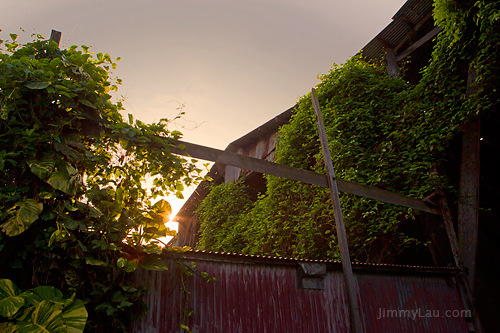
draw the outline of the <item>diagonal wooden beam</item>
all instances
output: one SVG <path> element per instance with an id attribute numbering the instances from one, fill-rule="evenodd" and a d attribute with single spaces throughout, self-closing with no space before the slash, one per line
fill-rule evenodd
<path id="1" fill-rule="evenodd" d="M 317 126 L 320 139 L 330 193 L 334 212 L 336 229 L 337 236 L 341 258 L 342 267 L 348 299 L 351 327 L 351 331 L 355 333 L 363 333 L 363 327 L 360 314 L 358 296 L 359 298 L 359 292 L 356 280 L 353 274 L 346 233 L 340 201 L 337 183 L 332 163 L 328 141 L 326 134 L 321 110 L 315 89 L 313 88 L 311 92 L 311 97 L 316 119 Z"/>
<path id="2" fill-rule="evenodd" d="M 244 169 L 285 178 L 323 187 L 328 188 L 327 176 L 305 170 L 254 158 L 230 152 L 186 142 L 162 138 L 167 141 L 171 145 L 170 149 L 172 153 L 176 154 L 214 162 L 218 162 Z M 339 191 L 366 197 L 387 203 L 398 205 L 438 215 L 441 215 L 439 208 L 429 203 L 419 200 L 381 189 L 337 178 L 337 183 Z"/>

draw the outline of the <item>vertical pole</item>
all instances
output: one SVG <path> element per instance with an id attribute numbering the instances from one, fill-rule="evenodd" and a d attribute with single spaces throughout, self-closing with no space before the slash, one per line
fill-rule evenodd
<path id="1" fill-rule="evenodd" d="M 460 173 L 460 199 L 458 207 L 458 220 L 459 242 L 460 249 L 470 288 L 474 294 L 474 282 L 476 266 L 476 256 L 478 240 L 479 206 L 480 164 L 480 116 L 473 110 L 468 123 L 464 125 Z M 476 89 L 473 84 L 476 78 L 476 74 L 474 68 L 469 72 L 467 84 L 467 94 L 469 98 L 476 93 Z"/>
<path id="2" fill-rule="evenodd" d="M 311 92 L 312 98 L 312 102 L 315 113 L 316 119 L 326 170 L 329 188 L 334 211 L 337 235 L 339 244 L 343 271 L 348 299 L 352 332 L 357 333 L 362 333 L 363 329 L 358 302 L 358 288 L 352 270 L 345 228 L 340 203 L 338 190 L 332 162 L 321 111 L 319 103 L 314 87 Z"/>

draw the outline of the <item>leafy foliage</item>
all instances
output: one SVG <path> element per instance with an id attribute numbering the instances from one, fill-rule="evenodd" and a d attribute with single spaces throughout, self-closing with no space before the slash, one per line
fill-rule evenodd
<path id="1" fill-rule="evenodd" d="M 197 213 L 203 217 L 203 223 L 201 227 L 201 236 L 199 240 L 198 247 L 202 249 L 209 249 L 214 251 L 229 252 L 239 252 L 243 250 L 242 236 L 245 231 L 244 225 L 236 223 L 240 217 L 248 211 L 252 207 L 252 202 L 248 194 L 245 190 L 245 185 L 240 182 L 229 183 L 225 186 L 217 186 L 213 187 L 210 193 L 201 203 L 197 208 Z"/>
<path id="2" fill-rule="evenodd" d="M 0 323 L 0 329 L 4 332 L 42 332 L 81 333 L 84 329 L 88 314 L 82 301 L 75 298 L 75 293 L 68 298 L 63 298 L 62 292 L 53 287 L 47 286 L 42 286 L 34 288 L 25 292 L 21 292 L 11 280 L 5 279 L 0 279 L 0 316 L 5 318 Z"/>
<path id="3" fill-rule="evenodd" d="M 446 29 L 438 37 L 430 65 L 424 69 L 422 81 L 414 86 L 399 78 L 389 78 L 382 63 L 369 63 L 360 56 L 353 57 L 341 66 L 334 65 L 328 74 L 321 75 L 317 90 L 325 121 L 335 172 L 338 177 L 421 199 L 433 191 L 436 183 L 448 189 L 446 179 L 437 178 L 430 171 L 432 167 L 441 165 L 446 159 L 445 151 L 450 140 L 460 132 L 460 127 L 472 114 L 490 111 L 498 102 L 497 88 L 499 81 L 500 15 L 498 2 L 479 1 L 472 5 L 465 5 L 457 1 L 441 0 L 436 2 L 435 18 L 437 23 Z M 336 238 L 334 219 L 328 191 L 329 190 L 267 175 L 267 191 L 251 206 L 240 201 L 242 189 L 231 193 L 233 185 L 223 184 L 216 187 L 200 206 L 199 215 L 201 222 L 200 247 L 211 250 L 321 259 L 340 259 Z M 415 219 L 417 213 L 411 210 L 343 193 L 341 199 L 351 253 L 355 261 L 392 262 L 397 254 L 409 247 L 421 246 L 425 239 L 417 239 L 404 232 L 401 225 L 406 221 Z M 290 123 L 280 129 L 275 162 L 324 174 L 324 164 L 319 144 L 310 94 L 299 99 L 296 111 Z M 467 79 L 474 68 L 478 78 L 468 87 L 475 90 L 475 94 L 467 94 Z M 233 231 L 238 234 L 238 239 L 224 238 Z M 214 212 L 222 205 L 221 214 L 229 215 L 214 217 Z M 227 225 L 217 221 L 231 221 Z M 206 243 L 207 238 L 217 242 Z"/>
<path id="4" fill-rule="evenodd" d="M 158 256 L 163 250 L 157 238 L 174 234 L 164 224 L 171 211 L 170 205 L 163 199 L 153 203 L 158 197 L 173 193 L 181 198 L 183 185 L 199 181 L 199 171 L 195 165 L 170 153 L 168 139 L 179 139 L 181 132 L 169 131 L 167 119 L 148 125 L 130 117 L 126 123 L 119 112 L 122 108 L 121 101 L 112 104 L 110 90 L 116 90 L 120 80 L 111 78 L 110 71 L 117 66 L 108 54 L 91 54 L 87 47 L 60 50 L 55 42 L 39 40 L 20 46 L 15 40 L 17 35 L 11 34 L 12 41 L 6 41 L 0 59 L 0 274 L 25 289 L 42 285 L 57 286 L 65 293 L 74 293 L 86 303 L 89 314 L 86 330 L 94 332 L 117 332 L 125 330 L 132 309 L 140 310 L 143 291 L 134 287 L 131 273 L 139 266 L 160 270 L 166 269 Z M 153 177 L 154 187 L 149 190 L 144 186 L 146 177 Z"/>

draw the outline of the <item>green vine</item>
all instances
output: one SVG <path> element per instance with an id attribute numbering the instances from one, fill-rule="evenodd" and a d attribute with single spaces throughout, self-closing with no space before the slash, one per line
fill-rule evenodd
<path id="1" fill-rule="evenodd" d="M 244 243 L 242 243 L 245 230 L 242 224 L 235 223 L 238 219 L 243 214 L 251 207 L 252 203 L 243 183 L 235 182 L 226 185 L 213 187 L 210 193 L 201 203 L 197 208 L 197 212 L 203 221 L 201 225 L 201 235 L 197 246 L 201 249 L 224 252 L 242 252 Z"/>

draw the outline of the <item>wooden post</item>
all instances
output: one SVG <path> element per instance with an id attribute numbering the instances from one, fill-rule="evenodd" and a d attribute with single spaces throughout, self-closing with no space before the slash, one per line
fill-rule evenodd
<path id="1" fill-rule="evenodd" d="M 463 130 L 463 138 L 460 171 L 460 198 L 458 208 L 458 220 L 459 242 L 460 250 L 462 257 L 470 288 L 474 293 L 474 282 L 476 262 L 476 256 L 478 240 L 479 206 L 480 161 L 480 116 L 473 112 Z M 467 88 L 467 95 L 471 96 L 476 93 L 473 85 L 476 75 L 475 71 L 471 70 L 468 77 Z"/>
<path id="2" fill-rule="evenodd" d="M 460 255 L 461 252 L 453 224 L 452 217 L 446 198 L 445 194 L 439 185 L 435 185 L 438 203 L 441 210 L 451 249 L 456 266 L 462 270 L 457 276 L 457 288 L 464 310 L 471 310 L 471 317 L 466 317 L 465 319 L 470 332 L 485 333 L 482 324 L 475 308 L 475 303 L 472 289 L 467 276 L 463 271 L 464 266 L 461 260 Z M 437 168 L 433 167 L 431 171 L 433 174 L 438 175 Z"/>
<path id="3" fill-rule="evenodd" d="M 460 255 L 458 239 L 457 238 L 454 227 L 452 217 L 447 201 L 446 197 L 441 187 L 436 184 L 435 186 L 437 197 L 437 201 L 440 208 L 448 238 L 455 264 L 457 268 L 463 269 L 463 266 L 460 260 Z M 437 168 L 433 167 L 430 171 L 437 176 L 438 175 Z"/>
<path id="4" fill-rule="evenodd" d="M 54 30 L 52 30 L 51 33 L 50 40 L 56 41 L 59 46 L 60 42 L 62 34 L 61 32 Z"/>
<path id="5" fill-rule="evenodd" d="M 399 76 L 399 72 L 398 63 L 393 49 L 391 48 L 385 48 L 386 53 L 385 57 L 385 61 L 387 66 L 387 70 L 389 77 L 395 77 Z"/>
<path id="6" fill-rule="evenodd" d="M 363 329 L 358 302 L 358 288 L 352 269 L 345 228 L 340 204 L 339 195 L 330 153 L 328 142 L 318 99 L 314 87 L 311 92 L 312 96 L 312 102 L 315 113 L 319 135 L 321 143 L 327 176 L 334 212 L 337 235 L 339 243 L 342 265 L 349 305 L 350 317 L 352 332 L 357 333 L 362 333 Z"/>

